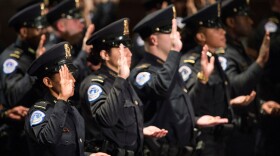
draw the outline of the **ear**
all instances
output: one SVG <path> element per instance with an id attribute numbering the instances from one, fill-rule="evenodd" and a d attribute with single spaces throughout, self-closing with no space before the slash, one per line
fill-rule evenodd
<path id="1" fill-rule="evenodd" d="M 235 20 L 233 18 L 229 17 L 225 19 L 227 20 L 225 21 L 226 23 L 225 24 L 230 28 L 234 28 L 236 24 L 235 25 Z"/>
<path id="2" fill-rule="evenodd" d="M 43 80 L 44 85 L 48 87 L 48 88 L 52 88 L 53 86 L 53 84 L 50 78 L 48 77 L 44 77 Z"/>
<path id="3" fill-rule="evenodd" d="M 196 35 L 196 38 L 199 43 L 203 45 L 204 45 L 204 44 L 206 41 L 206 37 L 204 33 L 200 32 L 199 31 Z"/>
<path id="4" fill-rule="evenodd" d="M 65 31 L 65 23 L 63 19 L 61 19 L 56 22 L 56 27 L 58 31 L 63 32 Z"/>
<path id="5" fill-rule="evenodd" d="M 158 45 L 158 39 L 156 35 L 150 35 L 149 38 L 149 44 L 152 45 Z"/>
<path id="6" fill-rule="evenodd" d="M 28 35 L 28 31 L 26 27 L 21 27 L 19 30 L 19 34 L 21 39 L 26 39 Z"/>
<path id="7" fill-rule="evenodd" d="M 109 56 L 108 52 L 104 50 L 101 50 L 100 55 L 102 59 L 103 60 L 108 61 L 110 59 Z"/>

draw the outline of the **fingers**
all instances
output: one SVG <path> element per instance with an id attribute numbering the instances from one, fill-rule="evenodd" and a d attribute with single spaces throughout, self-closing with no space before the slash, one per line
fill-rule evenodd
<path id="1" fill-rule="evenodd" d="M 176 19 L 172 19 L 172 30 L 171 34 L 174 35 L 178 34 L 177 33 L 177 23 Z"/>
<path id="2" fill-rule="evenodd" d="M 90 24 L 89 27 L 88 27 L 84 38 L 87 40 L 91 35 L 94 31 L 95 27 L 95 25 L 94 24 Z"/>
<path id="3" fill-rule="evenodd" d="M 264 36 L 262 44 L 263 42 L 263 45 L 269 46 L 270 44 L 270 34 L 267 30 Z"/>
<path id="4" fill-rule="evenodd" d="M 40 41 L 38 47 L 40 49 L 44 47 L 44 44 L 46 40 L 46 35 L 44 34 L 42 35 L 41 36 Z"/>

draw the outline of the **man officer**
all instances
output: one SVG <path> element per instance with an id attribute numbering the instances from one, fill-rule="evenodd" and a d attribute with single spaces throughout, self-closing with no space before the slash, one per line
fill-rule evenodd
<path id="1" fill-rule="evenodd" d="M 28 67 L 34 59 L 40 55 L 40 51 L 36 51 L 42 34 L 46 33 L 46 29 L 47 24 L 45 16 L 46 11 L 43 3 L 39 3 L 30 6 L 20 11 L 10 18 L 9 25 L 15 29 L 18 36 L 16 42 L 11 45 L 3 51 L 0 61 L 1 65 L 0 70 L 1 68 L 1 85 L 5 101 L 4 105 L 11 107 L 12 106 L 18 105 L 31 106 L 33 98 L 29 98 L 35 96 L 37 92 L 31 92 L 34 81 L 26 72 Z"/>
<path id="2" fill-rule="evenodd" d="M 148 15 L 141 20 L 134 28 L 134 32 L 139 34 L 144 41 L 145 55 L 138 65 L 133 69 L 130 76 L 130 80 L 138 94 L 144 105 L 144 125 L 154 125 L 168 130 L 169 134 L 164 138 L 156 140 L 146 139 L 145 141 L 150 151 L 150 155 L 161 155 L 178 156 L 190 154 L 190 148 L 186 146 L 192 146 L 192 139 L 195 138 L 193 132 L 195 123 L 199 126 L 210 126 L 222 123 L 226 123 L 228 119 L 220 119 L 219 117 L 205 116 L 195 120 L 193 109 L 189 97 L 178 72 L 178 68 L 180 59 L 180 51 L 182 47 L 182 43 L 180 40 L 180 35 L 177 29 L 175 15 L 176 17 L 174 5 L 171 5 L 166 8 L 159 10 Z"/>
<path id="3" fill-rule="evenodd" d="M 253 22 L 250 16 L 250 12 L 249 3 L 247 0 L 229 0 L 222 3 L 222 20 L 225 25 L 227 45 L 224 55 L 223 55 L 226 61 L 225 66 L 225 71 L 230 80 L 233 91 L 234 96 L 249 94 L 252 90 L 256 90 L 258 98 L 258 92 L 257 87 L 263 74 L 263 69 L 267 62 L 269 58 L 269 34 L 265 35 L 258 57 L 254 63 L 246 52 L 244 44 L 241 40 L 248 38 L 252 31 L 252 26 Z M 256 136 L 257 124 L 259 113 L 259 100 L 257 99 L 249 105 L 245 107 L 233 107 L 236 116 L 240 117 L 241 121 L 241 125 L 234 132 L 228 140 L 228 146 L 227 155 L 253 155 L 255 144 Z"/>
<path id="4" fill-rule="evenodd" d="M 9 20 L 9 26 L 13 27 L 17 33 L 17 39 L 14 43 L 7 47 L 1 55 L 0 60 L 1 67 L 0 68 L 0 95 L 1 101 L 5 108 L 10 109 L 15 106 L 21 105 L 25 107 L 30 107 L 34 103 L 36 98 L 40 97 L 43 91 L 39 85 L 35 82 L 34 78 L 27 74 L 27 70 L 33 60 L 34 60 L 44 51 L 41 50 L 44 37 L 40 40 L 42 34 L 47 33 L 45 28 L 47 25 L 45 17 L 46 10 L 44 4 L 38 3 L 33 5 L 29 6 L 18 12 Z M 23 132 L 23 122 L 19 121 L 15 122 L 8 122 L 8 129 L 5 133 L 9 135 L 9 140 L 5 142 L 9 155 L 28 155 L 28 151 L 26 147 L 26 143 Z M 17 146 L 17 150 L 13 149 Z"/>

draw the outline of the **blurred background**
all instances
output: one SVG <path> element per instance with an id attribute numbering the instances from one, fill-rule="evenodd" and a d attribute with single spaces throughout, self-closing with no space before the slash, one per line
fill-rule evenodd
<path id="1" fill-rule="evenodd" d="M 90 9 L 95 10 L 98 8 L 102 7 L 103 12 L 107 9 L 112 9 L 109 13 L 111 14 L 106 17 L 110 17 L 112 20 L 117 19 L 124 17 L 130 17 L 131 28 L 140 20 L 144 17 L 147 11 L 147 7 L 148 6 L 144 7 L 144 2 L 151 1 L 159 1 L 157 0 L 84 0 L 86 4 L 90 3 L 92 5 Z M 11 28 L 8 27 L 8 21 L 11 16 L 15 14 L 17 10 L 18 10 L 23 6 L 30 2 L 30 0 L 0 0 L 0 51 L 2 52 L 5 47 L 6 47 L 14 41 L 15 41 L 16 37 L 15 31 Z M 250 3 L 253 12 L 252 17 L 254 21 L 254 27 L 259 23 L 261 19 L 265 18 L 269 13 L 269 0 L 251 0 Z M 173 0 L 176 4 L 177 11 L 177 15 L 183 17 L 187 16 L 188 12 L 186 8 L 186 0 Z M 94 19 L 93 22 L 97 22 L 97 28 L 102 27 L 102 21 L 104 18 L 100 19 Z M 112 3 L 114 4 L 113 8 L 112 6 L 100 5 L 102 3 Z M 99 17 L 103 17 L 101 11 L 94 13 L 99 15 Z M 199 2 L 204 0 L 193 0 Z M 111 20 L 104 22 L 103 22 L 105 24 Z"/>

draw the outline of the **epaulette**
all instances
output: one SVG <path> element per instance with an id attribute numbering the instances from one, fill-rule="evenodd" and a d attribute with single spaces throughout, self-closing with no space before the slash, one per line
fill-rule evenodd
<path id="1" fill-rule="evenodd" d="M 50 102 L 46 101 L 41 101 L 37 102 L 34 106 L 34 108 L 45 110 L 46 110 L 48 105 L 51 104 Z"/>
<path id="2" fill-rule="evenodd" d="M 216 54 L 224 54 L 225 53 L 225 49 L 224 48 L 218 48 L 218 49 L 217 48 L 215 52 Z M 207 52 L 207 53 L 209 53 Z M 208 55 L 208 54 L 207 55 Z"/>
<path id="3" fill-rule="evenodd" d="M 191 54 L 184 59 L 183 62 L 184 63 L 186 63 L 195 64 L 196 60 L 201 56 L 199 54 L 195 52 L 191 52 Z"/>
<path id="4" fill-rule="evenodd" d="M 91 77 L 91 82 L 97 82 L 103 84 L 105 79 L 106 79 L 106 76 L 102 75 L 95 75 Z"/>
<path id="5" fill-rule="evenodd" d="M 276 24 L 279 24 L 279 19 L 275 17 L 271 17 L 267 20 Z"/>
<path id="6" fill-rule="evenodd" d="M 135 67 L 138 69 L 146 69 L 150 67 L 152 65 L 147 63 L 146 64 L 142 64 L 142 65 Z"/>
<path id="7" fill-rule="evenodd" d="M 17 48 L 16 50 L 12 52 L 9 56 L 13 58 L 19 59 L 21 56 L 23 52 L 22 50 Z"/>

